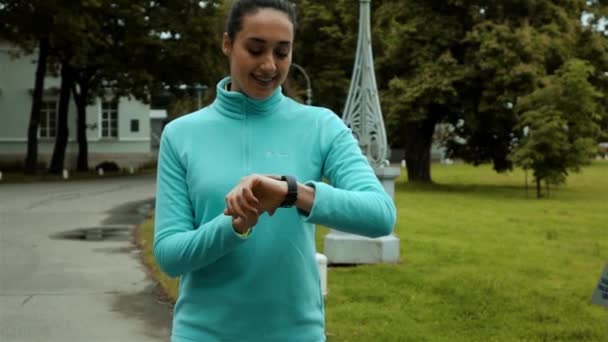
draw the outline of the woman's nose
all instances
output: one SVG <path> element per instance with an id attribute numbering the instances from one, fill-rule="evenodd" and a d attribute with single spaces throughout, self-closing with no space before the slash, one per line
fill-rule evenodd
<path id="1" fill-rule="evenodd" d="M 271 53 L 270 55 L 265 56 L 265 57 L 261 65 L 261 69 L 265 72 L 275 72 L 277 69 L 274 57 Z"/>

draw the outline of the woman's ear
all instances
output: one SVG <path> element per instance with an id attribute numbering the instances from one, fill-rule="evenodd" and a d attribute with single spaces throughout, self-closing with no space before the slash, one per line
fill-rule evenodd
<path id="1" fill-rule="evenodd" d="M 222 50 L 225 56 L 230 57 L 232 50 L 232 42 L 227 32 L 224 32 L 222 40 Z"/>

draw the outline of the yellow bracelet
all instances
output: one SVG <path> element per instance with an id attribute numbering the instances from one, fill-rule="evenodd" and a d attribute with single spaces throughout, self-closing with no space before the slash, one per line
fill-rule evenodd
<path id="1" fill-rule="evenodd" d="M 236 234 L 243 238 L 246 237 L 248 237 L 251 233 L 252 229 L 250 226 L 247 231 L 243 233 L 238 233 L 240 232 L 235 231 Z"/>

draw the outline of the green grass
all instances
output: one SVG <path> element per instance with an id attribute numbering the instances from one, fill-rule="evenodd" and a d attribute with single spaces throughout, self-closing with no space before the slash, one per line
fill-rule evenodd
<path id="1" fill-rule="evenodd" d="M 141 251 L 141 257 L 149 272 L 150 276 L 158 282 L 162 289 L 169 299 L 170 301 L 174 302 L 177 298 L 179 282 L 177 278 L 170 278 L 161 272 L 157 264 L 156 264 L 153 252 L 154 226 L 153 218 L 149 218 L 140 225 L 139 225 L 135 231 L 135 241 Z"/>
<path id="2" fill-rule="evenodd" d="M 495 174 L 489 166 L 475 167 L 464 165 L 432 165 L 434 185 L 422 186 L 406 184 L 404 174 L 397 185 L 395 200 L 398 208 L 398 221 L 395 232 L 401 242 L 401 262 L 396 265 L 379 265 L 329 269 L 328 280 L 329 292 L 326 303 L 327 332 L 330 341 L 604 341 L 608 341 L 608 310 L 590 303 L 590 299 L 608 255 L 608 162 L 597 162 L 568 178 L 568 184 L 551 190 L 550 197 L 538 200 L 532 187 L 526 197 L 522 170 L 506 174 Z M 317 246 L 320 251 L 327 229 L 322 228 L 317 231 Z"/>
<path id="3" fill-rule="evenodd" d="M 567 185 L 551 191 L 551 197 L 537 201 L 532 188 L 527 198 L 524 186 L 524 173 L 495 174 L 488 165 L 477 168 L 465 165 L 433 165 L 434 186 L 416 186 L 405 184 L 405 174 L 397 187 L 398 224 L 395 230 L 401 241 L 401 264 L 350 268 L 331 268 L 328 275 L 327 326 L 330 341 L 608 341 L 608 310 L 590 304 L 590 298 L 608 255 L 608 163 L 603 162 L 584 169 L 582 173 L 570 176 Z"/>

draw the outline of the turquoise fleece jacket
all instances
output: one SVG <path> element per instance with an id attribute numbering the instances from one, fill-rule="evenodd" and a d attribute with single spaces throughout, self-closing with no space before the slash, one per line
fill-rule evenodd
<path id="1" fill-rule="evenodd" d="M 241 93 L 226 91 L 224 86 L 231 80 L 227 78 L 218 83 L 216 100 L 208 107 L 177 119 L 167 125 L 162 134 L 158 164 L 154 251 L 159 266 L 168 276 L 180 277 L 179 297 L 174 309 L 172 342 L 278 341 L 305 342 L 325 341 L 324 326 L 324 307 L 315 255 L 314 233 L 315 223 L 372 238 L 391 234 L 396 218 L 396 212 L 392 199 L 387 195 L 361 151 L 351 132 L 332 111 L 322 108 L 302 105 L 284 96 L 279 88 L 266 100 L 254 100 Z M 303 213 L 295 208 L 281 208 L 271 217 L 264 213 L 248 237 L 235 234 L 230 217 L 223 215 L 225 195 L 245 176 L 252 174 L 288 174 L 316 188 L 314 203 L 310 213 Z M 332 185 L 322 182 L 325 177 Z"/>

